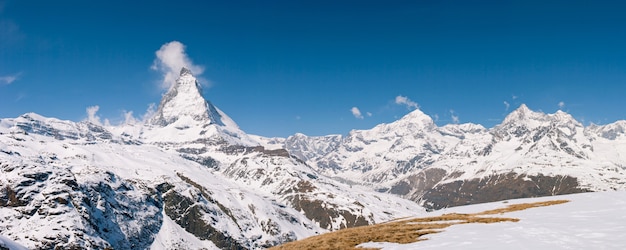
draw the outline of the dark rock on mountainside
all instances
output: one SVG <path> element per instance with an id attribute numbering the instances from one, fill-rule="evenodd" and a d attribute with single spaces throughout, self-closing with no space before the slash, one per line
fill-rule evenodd
<path id="1" fill-rule="evenodd" d="M 490 202 L 509 199 L 537 197 L 589 192 L 588 189 L 580 188 L 576 178 L 568 176 L 549 176 L 539 175 L 535 176 L 519 175 L 515 173 L 507 173 L 509 174 L 493 175 L 487 177 L 441 184 L 427 190 L 420 199 L 427 209 L 440 209 L 448 207 Z"/>

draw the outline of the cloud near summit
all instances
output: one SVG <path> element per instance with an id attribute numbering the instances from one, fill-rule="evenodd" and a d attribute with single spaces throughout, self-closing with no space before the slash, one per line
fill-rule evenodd
<path id="1" fill-rule="evenodd" d="M 415 102 L 411 100 L 407 97 L 406 96 L 398 95 L 395 99 L 395 103 L 399 105 L 404 105 L 408 108 L 406 109 L 418 109 L 419 107 L 419 105 Z"/>
<path id="2" fill-rule="evenodd" d="M 178 41 L 172 41 L 162 45 L 160 49 L 155 52 L 156 57 L 150 69 L 152 69 L 162 73 L 163 77 L 161 87 L 165 89 L 169 89 L 174 84 L 180 73 L 181 68 L 184 67 L 188 68 L 197 78 L 205 71 L 203 66 L 194 64 L 185 51 L 186 46 Z M 206 81 L 199 78 L 200 83 L 206 83 Z"/>

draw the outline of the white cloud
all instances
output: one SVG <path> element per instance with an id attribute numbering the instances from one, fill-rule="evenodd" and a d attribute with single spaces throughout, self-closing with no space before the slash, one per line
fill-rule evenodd
<path id="1" fill-rule="evenodd" d="M 510 104 L 506 101 L 503 102 L 505 106 L 505 111 L 508 111 L 510 107 Z"/>
<path id="2" fill-rule="evenodd" d="M 123 124 L 126 125 L 136 124 L 138 121 L 133 115 L 133 111 L 122 111 L 124 118 Z"/>
<path id="3" fill-rule="evenodd" d="M 456 113 L 455 115 L 455 111 L 451 109 L 450 112 L 451 118 L 453 123 L 458 124 L 459 122 L 459 117 Z"/>
<path id="4" fill-rule="evenodd" d="M 96 114 L 99 109 L 99 107 L 100 106 L 97 105 L 93 106 L 87 107 L 86 111 L 88 116 L 87 121 L 98 125 L 102 125 L 101 120 L 100 122 L 100 117 Z"/>
<path id="5" fill-rule="evenodd" d="M 434 116 L 434 121 L 437 122 L 439 121 L 439 116 L 440 115 L 436 114 Z"/>
<path id="6" fill-rule="evenodd" d="M 360 110 L 356 107 L 352 107 L 351 110 L 350 110 L 353 116 L 358 119 L 362 119 L 364 118 L 363 115 L 362 115 Z"/>
<path id="7" fill-rule="evenodd" d="M 18 79 L 20 78 L 21 73 L 17 73 L 17 74 L 5 76 L 0 76 L 0 84 L 5 84 L 7 85 L 12 83 Z"/>
<path id="8" fill-rule="evenodd" d="M 565 103 L 562 101 L 561 100 L 558 104 L 559 109 L 563 109 L 565 107 Z"/>
<path id="9" fill-rule="evenodd" d="M 182 67 L 186 67 L 203 83 L 203 79 L 197 77 L 204 72 L 204 67 L 200 65 L 195 65 L 188 56 L 185 51 L 185 45 L 177 41 L 172 41 L 161 46 L 159 50 L 155 52 L 157 58 L 154 61 L 151 69 L 161 72 L 163 76 L 161 88 L 169 89 L 174 84 L 180 73 Z"/>
<path id="10" fill-rule="evenodd" d="M 155 115 L 156 111 L 157 108 L 155 103 L 151 103 L 148 105 L 148 109 L 147 109 L 145 114 L 142 117 L 142 122 L 146 122 L 150 119 Z"/>
<path id="11" fill-rule="evenodd" d="M 366 112 L 366 114 L 369 118 L 370 117 L 373 115 L 371 112 Z"/>
<path id="12" fill-rule="evenodd" d="M 512 99 L 515 100 L 519 97 L 515 95 L 512 95 Z"/>
<path id="13" fill-rule="evenodd" d="M 415 102 L 409 99 L 408 97 L 399 95 L 395 97 L 395 103 L 399 105 L 407 105 L 405 106 L 409 109 L 415 109 L 419 108 L 419 105 Z"/>

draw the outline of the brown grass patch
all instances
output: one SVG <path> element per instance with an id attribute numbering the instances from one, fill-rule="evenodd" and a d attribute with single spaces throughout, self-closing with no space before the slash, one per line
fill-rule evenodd
<path id="1" fill-rule="evenodd" d="M 442 232 L 444 228 L 458 224 L 481 223 L 516 222 L 520 220 L 516 218 L 496 217 L 483 217 L 486 215 L 492 215 L 523 210 L 530 208 L 554 205 L 569 202 L 566 200 L 554 200 L 550 201 L 518 204 L 509 205 L 504 208 L 495 209 L 471 214 L 461 214 L 453 213 L 430 217 L 399 220 L 394 220 L 389 222 L 367 226 L 349 228 L 307 238 L 299 241 L 291 242 L 271 248 L 276 250 L 291 249 L 316 250 L 335 249 L 356 249 L 363 250 L 366 248 L 356 248 L 357 245 L 368 242 L 389 242 L 405 244 L 426 240 L 420 236 Z"/>

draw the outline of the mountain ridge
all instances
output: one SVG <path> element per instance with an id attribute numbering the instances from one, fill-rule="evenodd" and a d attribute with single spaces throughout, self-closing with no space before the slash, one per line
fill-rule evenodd
<path id="1" fill-rule="evenodd" d="M 260 249 L 331 230 L 381 222 L 424 210 L 416 204 L 392 195 L 377 193 L 342 183 L 320 175 L 299 159 L 280 148 L 265 149 L 256 138 L 245 133 L 225 114 L 201 96 L 199 86 L 188 70 L 182 69 L 177 83 L 165 94 L 155 117 L 144 124 L 102 125 L 88 121 L 74 122 L 45 117 L 32 113 L 15 118 L 0 119 L 0 234 L 30 249 L 201 249 Z"/>
<path id="2" fill-rule="evenodd" d="M 391 123 L 377 125 L 368 130 L 352 130 L 348 135 L 308 136 L 299 133 L 286 138 L 267 138 L 245 133 L 223 112 L 202 96 L 200 86 L 191 72 L 183 67 L 179 78 L 163 97 L 156 114 L 144 123 L 113 126 L 86 121 L 74 122 L 45 117 L 32 113 L 0 120 L 0 234 L 32 249 L 66 248 L 165 249 L 197 248 L 218 249 L 261 249 L 332 230 L 378 223 L 435 209 L 507 199 L 554 195 L 593 191 L 626 189 L 626 153 L 626 125 L 626 121 L 618 121 L 613 124 L 584 126 L 562 110 L 552 114 L 532 111 L 525 104 L 513 111 L 500 124 L 488 129 L 472 123 L 437 126 L 431 117 L 417 109 Z"/>
<path id="3" fill-rule="evenodd" d="M 427 119 L 412 123 L 410 118 L 416 113 L 419 117 L 426 116 L 419 110 L 391 123 L 378 125 L 368 130 L 354 130 L 334 144 L 336 149 L 325 152 L 300 152 L 296 150 L 308 148 L 306 144 L 316 140 L 302 137 L 299 148 L 285 148 L 295 155 L 307 155 L 307 162 L 322 173 L 347 182 L 370 186 L 380 191 L 397 194 L 431 208 L 437 208 L 497 200 L 505 198 L 498 195 L 508 189 L 513 191 L 511 198 L 520 198 L 576 192 L 597 191 L 615 189 L 622 190 L 626 188 L 626 161 L 618 152 L 625 149 L 623 145 L 626 141 L 625 120 L 601 126 L 591 125 L 586 127 L 563 111 L 547 114 L 530 110 L 524 103 L 519 108 L 513 111 L 499 124 L 489 129 L 475 124 L 449 124 L 441 127 L 424 125 Z M 491 192 L 479 194 L 484 198 L 472 198 L 471 194 L 490 188 Z M 464 193 L 462 198 L 441 199 L 437 196 L 447 196 Z M 508 186 L 529 187 L 538 186 L 528 190 L 517 190 Z M 556 192 L 549 191 L 553 185 L 564 185 Z M 495 182 L 483 182 L 490 179 L 499 180 Z"/>

